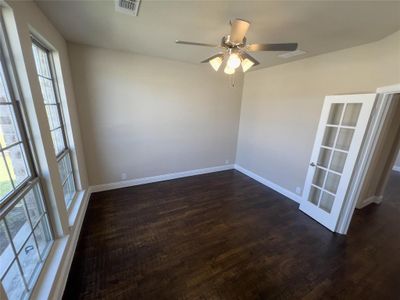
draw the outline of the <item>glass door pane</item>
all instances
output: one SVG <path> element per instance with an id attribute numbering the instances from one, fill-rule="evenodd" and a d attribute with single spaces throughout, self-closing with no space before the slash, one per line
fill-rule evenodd
<path id="1" fill-rule="evenodd" d="M 351 126 L 355 127 L 357 123 L 359 115 L 361 110 L 362 104 L 360 103 L 350 103 L 346 105 L 346 109 L 344 114 L 342 124 L 340 125 L 347 126 Z"/>
<path id="2" fill-rule="evenodd" d="M 330 214 L 340 182 L 347 156 L 347 151 L 350 149 L 355 129 L 349 127 L 357 124 L 362 105 L 361 103 L 352 103 L 348 104 L 342 103 L 331 104 L 331 108 L 325 129 L 317 161 L 315 165 L 315 172 L 313 178 L 310 194 L 308 201 L 309 201 Z"/>

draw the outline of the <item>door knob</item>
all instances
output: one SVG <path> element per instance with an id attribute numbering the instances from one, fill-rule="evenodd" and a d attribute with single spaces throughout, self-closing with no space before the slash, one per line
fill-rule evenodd
<path id="1" fill-rule="evenodd" d="M 312 163 L 311 161 L 310 166 L 314 167 L 318 165 L 317 164 L 313 162 Z"/>

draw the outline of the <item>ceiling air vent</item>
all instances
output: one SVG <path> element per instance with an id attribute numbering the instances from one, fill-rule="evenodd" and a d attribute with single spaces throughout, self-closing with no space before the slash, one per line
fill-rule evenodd
<path id="1" fill-rule="evenodd" d="M 116 11 L 119 12 L 135 16 L 139 15 L 138 14 L 138 10 L 140 3 L 141 0 L 116 0 L 115 7 Z"/>

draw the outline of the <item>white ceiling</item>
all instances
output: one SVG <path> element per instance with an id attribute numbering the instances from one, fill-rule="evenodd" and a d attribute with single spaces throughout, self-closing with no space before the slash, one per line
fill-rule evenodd
<path id="1" fill-rule="evenodd" d="M 286 59 L 279 58 L 276 52 L 259 52 L 252 55 L 261 62 L 261 67 L 271 66 L 293 60 L 350 47 L 378 40 L 400 29 L 400 2 L 378 1 L 262 1 L 203 1 L 197 0 L 165 1 L 142 0 L 138 17 L 115 12 L 115 1 L 70 1 L 55 0 L 51 1 L 37 1 L 38 5 L 68 41 L 105 48 L 124 50 L 142 54 L 186 62 L 197 63 L 216 52 L 215 49 L 195 46 L 177 45 L 173 42 L 177 39 L 209 43 L 219 43 L 222 36 L 230 32 L 229 20 L 238 17 L 252 22 L 247 38 L 249 43 L 265 43 L 298 42 L 300 49 L 307 51 L 307 55 Z"/>

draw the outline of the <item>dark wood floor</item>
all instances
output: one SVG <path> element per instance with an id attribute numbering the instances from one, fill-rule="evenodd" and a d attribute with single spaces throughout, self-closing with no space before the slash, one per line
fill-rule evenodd
<path id="1" fill-rule="evenodd" d="M 400 299 L 400 175 L 394 173 L 390 181 L 387 197 L 381 205 L 372 205 L 356 213 L 348 235 L 344 237 L 332 233 L 299 211 L 297 204 L 236 171 L 227 171 L 216 173 L 92 194 L 63 299 L 290 299 Z"/>

